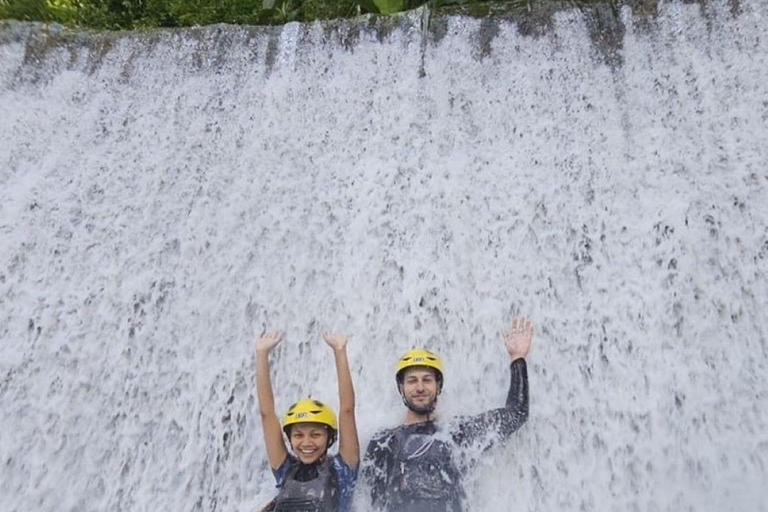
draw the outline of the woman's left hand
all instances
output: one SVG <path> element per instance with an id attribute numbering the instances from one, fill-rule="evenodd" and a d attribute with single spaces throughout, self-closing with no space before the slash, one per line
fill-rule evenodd
<path id="1" fill-rule="evenodd" d="M 343 334 L 339 334 L 323 333 L 322 335 L 324 340 L 332 349 L 337 350 L 341 350 L 345 349 L 348 341 L 348 336 Z"/>

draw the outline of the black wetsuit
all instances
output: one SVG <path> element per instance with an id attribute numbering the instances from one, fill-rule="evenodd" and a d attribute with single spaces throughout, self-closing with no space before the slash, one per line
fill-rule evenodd
<path id="1" fill-rule="evenodd" d="M 525 360 L 521 358 L 511 363 L 511 382 L 505 407 L 489 411 L 475 416 L 459 418 L 441 427 L 433 421 L 401 426 L 378 433 L 369 443 L 363 463 L 362 470 L 364 479 L 370 487 L 374 508 L 388 512 L 463 512 L 464 492 L 462 482 L 462 471 L 468 464 L 463 459 L 459 459 L 460 449 L 472 447 L 474 451 L 480 452 L 490 447 L 494 442 L 507 439 L 527 420 L 529 403 L 527 369 Z"/>

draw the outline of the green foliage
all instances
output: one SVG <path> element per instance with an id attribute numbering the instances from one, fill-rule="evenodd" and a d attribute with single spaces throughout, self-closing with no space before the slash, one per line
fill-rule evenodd
<path id="1" fill-rule="evenodd" d="M 361 5 L 361 2 L 355 1 L 323 0 L 306 0 L 301 3 L 301 19 L 304 21 L 309 21 L 317 19 L 329 19 L 344 18 L 359 15 L 365 12 Z"/>
<path id="2" fill-rule="evenodd" d="M 522 10 L 530 10 L 534 5 L 548 0 L 498 0 L 491 2 L 480 0 L 0 0 L 0 19 L 14 19 L 26 21 L 56 22 L 68 25 L 104 29 L 136 29 L 160 27 L 176 27 L 219 23 L 242 24 L 279 24 L 294 21 L 309 21 L 317 19 L 345 18 L 367 13 L 390 14 L 428 4 L 434 8 L 446 6 L 474 6 L 503 5 Z M 601 0 L 571 0 L 576 5 L 594 3 Z M 612 3 L 617 0 L 604 0 Z"/>
<path id="3" fill-rule="evenodd" d="M 0 18 L 5 19 L 14 19 L 26 21 L 38 20 L 41 21 L 51 21 L 48 10 L 48 4 L 47 0 L 28 0 L 24 1 L 16 0 L 0 0 Z"/>
<path id="4" fill-rule="evenodd" d="M 371 12 L 385 14 L 391 14 L 403 11 L 407 8 L 407 4 L 406 0 L 364 0 L 360 3 L 365 9 Z"/>

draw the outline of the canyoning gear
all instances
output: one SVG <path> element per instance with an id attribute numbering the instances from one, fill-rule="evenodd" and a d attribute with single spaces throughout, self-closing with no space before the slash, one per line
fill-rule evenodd
<path id="1" fill-rule="evenodd" d="M 458 468 L 453 460 L 451 449 L 447 442 L 435 438 L 436 429 L 433 422 L 432 425 L 420 424 L 421 428 L 403 429 L 395 432 L 395 448 L 394 459 L 400 461 L 392 480 L 392 487 L 398 491 L 392 494 L 394 508 L 400 511 L 411 510 L 418 511 L 439 510 L 449 510 L 453 512 L 461 512 L 461 503 L 465 497 Z"/>
<path id="2" fill-rule="evenodd" d="M 371 485 L 373 501 L 376 509 L 381 504 L 386 512 L 461 512 L 465 494 L 463 488 L 461 474 L 453 455 L 454 447 L 450 436 L 438 436 L 438 426 L 432 421 L 399 426 L 374 437 L 369 446 L 365 457 L 373 463 L 374 470 L 369 471 L 370 466 L 364 464 L 367 479 Z"/>
<path id="3" fill-rule="evenodd" d="M 441 361 L 438 355 L 428 350 L 422 349 L 410 349 L 399 360 L 396 367 L 396 380 L 401 397 L 404 405 L 414 412 L 421 415 L 433 412 L 437 404 L 437 395 L 441 394 L 443 383 L 443 370 Z M 436 384 L 436 392 L 435 396 L 428 405 L 422 406 L 417 406 L 410 400 L 406 397 L 406 393 L 404 389 L 404 380 L 406 371 L 411 368 L 428 368 L 434 371 Z"/>
<path id="4" fill-rule="evenodd" d="M 276 498 L 273 498 L 270 502 L 265 505 L 265 506 L 258 510 L 258 512 L 274 512 L 276 503 Z"/>
<path id="5" fill-rule="evenodd" d="M 438 355 L 426 349 L 410 349 L 400 358 L 396 366 L 396 381 L 398 386 L 402 383 L 403 373 L 408 368 L 419 366 L 423 366 L 431 368 L 435 370 L 438 383 L 438 394 L 442 388 L 443 382 L 443 369 L 441 361 Z"/>
<path id="6" fill-rule="evenodd" d="M 336 512 L 338 505 L 336 474 L 332 469 L 330 459 L 326 456 L 321 462 L 308 465 L 300 463 L 295 464 L 291 467 L 282 484 L 276 500 L 274 512 Z"/>
<path id="7" fill-rule="evenodd" d="M 444 425 L 429 421 L 401 426 L 383 431 L 374 436 L 367 448 L 362 467 L 365 479 L 370 487 L 374 508 L 390 512 L 458 512 L 463 510 L 465 498 L 462 481 L 464 475 L 494 443 L 508 439 L 527 419 L 529 408 L 527 366 L 523 358 L 511 362 L 511 379 L 505 407 L 488 411 L 475 416 L 458 418 Z"/>
<path id="8" fill-rule="evenodd" d="M 346 464 L 340 456 L 328 456 L 313 464 L 303 464 L 296 457 L 289 455 L 279 468 L 273 471 L 280 490 L 275 501 L 274 512 L 349 512 L 351 505 L 352 492 L 357 476 L 357 471 Z"/>
<path id="9" fill-rule="evenodd" d="M 301 423 L 317 423 L 327 426 L 329 433 L 329 440 L 326 448 L 330 447 L 336 439 L 337 431 L 337 423 L 335 414 L 331 408 L 319 401 L 310 398 L 306 398 L 298 401 L 290 406 L 283 418 L 283 430 L 290 439 L 290 426 Z"/>

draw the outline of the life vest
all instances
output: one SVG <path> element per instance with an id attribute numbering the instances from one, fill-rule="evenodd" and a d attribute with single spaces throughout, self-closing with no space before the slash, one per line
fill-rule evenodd
<path id="1" fill-rule="evenodd" d="M 411 433 L 400 431 L 395 434 L 394 464 L 389 496 L 389 509 L 404 512 L 461 512 L 464 495 L 460 474 L 453 459 L 451 445 L 430 434 Z"/>
<path id="2" fill-rule="evenodd" d="M 337 494 L 338 484 L 338 479 L 330 457 L 326 457 L 316 466 L 317 476 L 303 482 L 296 479 L 299 470 L 304 469 L 301 463 L 297 462 L 289 472 L 276 498 L 274 512 L 338 512 L 338 498 Z"/>

